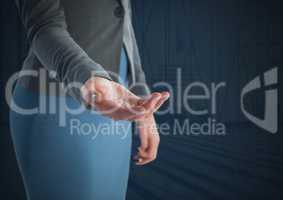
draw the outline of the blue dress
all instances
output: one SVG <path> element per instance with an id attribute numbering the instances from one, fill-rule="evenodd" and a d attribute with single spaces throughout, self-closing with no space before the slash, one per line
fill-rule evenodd
<path id="1" fill-rule="evenodd" d="M 20 114 L 11 110 L 10 113 L 10 122 L 12 137 L 17 159 L 27 194 L 29 200 L 124 200 L 127 188 L 131 150 L 131 123 L 127 121 L 121 121 L 115 122 L 111 119 L 103 116 L 98 113 L 91 113 L 88 109 L 78 115 L 70 113 L 65 113 L 64 119 L 66 123 L 65 127 L 60 126 L 58 122 L 62 116 L 60 112 L 40 114 Z M 13 98 L 17 105 L 23 108 L 34 108 L 38 107 L 39 95 L 34 92 L 17 85 L 13 94 Z M 58 102 L 65 101 L 70 108 L 75 108 L 79 106 L 79 103 L 70 97 L 49 96 L 48 99 L 49 107 L 54 106 L 60 106 Z M 126 84 L 127 60 L 124 49 L 121 54 L 120 73 L 122 80 L 122 84 Z"/>

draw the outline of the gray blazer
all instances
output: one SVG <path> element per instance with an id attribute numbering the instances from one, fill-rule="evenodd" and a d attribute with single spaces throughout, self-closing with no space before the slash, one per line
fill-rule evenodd
<path id="1" fill-rule="evenodd" d="M 131 9 L 130 0 L 16 0 L 16 4 L 18 8 L 20 17 L 26 29 L 28 40 L 30 44 L 30 51 L 23 64 L 23 70 L 27 70 L 46 71 L 48 83 L 54 82 L 60 88 L 74 82 L 83 84 L 93 74 L 110 79 L 116 78 L 110 74 L 119 72 L 119 68 L 120 54 L 122 46 L 124 45 L 130 64 L 130 83 L 134 86 L 130 89 L 137 95 L 145 95 L 149 93 L 149 89 L 146 85 L 145 76 L 142 67 L 132 24 L 131 19 Z M 28 88 L 36 90 L 43 90 L 43 86 L 39 84 L 39 78 L 36 76 L 26 76 L 19 79 L 20 84 Z M 68 93 L 80 101 L 80 91 L 76 88 L 71 88 Z"/>

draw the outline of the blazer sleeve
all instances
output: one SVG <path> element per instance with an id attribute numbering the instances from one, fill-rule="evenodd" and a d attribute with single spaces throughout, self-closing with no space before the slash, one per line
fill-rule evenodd
<path id="1" fill-rule="evenodd" d="M 111 79 L 108 73 L 103 68 L 103 67 L 91 59 L 86 53 L 72 38 L 67 30 L 67 26 L 64 11 L 59 0 L 15 0 L 19 13 L 20 17 L 27 32 L 27 37 L 33 52 L 42 64 L 47 70 L 55 72 L 57 79 L 67 85 L 70 84 L 82 84 L 93 75 Z M 77 88 L 71 88 L 71 93 L 76 99 L 80 100 L 80 90 Z"/>
<path id="2" fill-rule="evenodd" d="M 131 26 L 131 37 L 133 41 L 133 49 L 134 49 L 132 53 L 135 71 L 135 82 L 132 86 L 130 90 L 135 94 L 139 96 L 148 96 L 151 92 L 151 91 L 146 80 L 146 77 L 144 71 L 142 67 L 140 55 L 134 31 L 133 26 Z"/>
<path id="3" fill-rule="evenodd" d="M 143 70 L 141 65 L 135 65 L 135 72 L 136 70 L 135 77 L 136 81 L 133 85 L 130 90 L 135 94 L 138 96 L 144 97 L 150 95 L 151 91 L 146 80 L 144 71 Z"/>
<path id="4" fill-rule="evenodd" d="M 140 55 L 140 53 L 137 42 L 134 29 L 132 22 L 132 8 L 131 1 L 129 1 L 129 10 L 130 24 L 127 31 L 129 32 L 131 40 L 132 40 L 132 45 L 133 45 L 131 54 L 132 54 L 134 69 L 135 67 L 135 75 L 134 80 L 135 80 L 134 84 L 132 84 L 130 89 L 131 91 L 132 92 L 138 96 L 146 96 L 150 95 L 151 91 L 146 80 L 146 77 L 143 69 L 141 60 Z"/>

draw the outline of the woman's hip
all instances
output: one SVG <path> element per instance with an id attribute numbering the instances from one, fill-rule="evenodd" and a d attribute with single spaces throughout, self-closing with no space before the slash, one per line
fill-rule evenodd
<path id="1" fill-rule="evenodd" d="M 116 122 L 95 112 L 85 111 L 78 114 L 70 113 L 65 110 L 65 113 L 55 112 L 38 113 L 28 114 L 17 112 L 11 109 L 10 114 L 10 122 L 13 141 L 16 152 L 19 165 L 28 192 L 31 197 L 41 198 L 40 194 L 48 194 L 53 200 L 56 195 L 60 195 L 65 198 L 71 199 L 77 195 L 83 199 L 88 199 L 91 197 L 106 197 L 111 194 L 111 188 L 117 188 L 116 196 L 123 196 L 126 190 L 131 152 L 131 134 L 132 130 L 131 123 L 127 121 L 122 121 Z M 37 95 L 24 89 L 17 87 L 14 93 L 14 99 L 16 103 L 26 109 L 38 108 L 39 104 Z M 63 100 L 72 108 L 76 107 L 78 103 L 70 97 Z M 58 102 L 62 101 L 61 97 L 53 97 L 48 101 L 47 105 L 53 105 L 49 102 L 55 102 L 54 106 L 59 107 Z M 70 189 L 75 185 L 81 185 L 79 191 Z M 64 120 L 64 125 L 60 124 L 60 120 Z"/>

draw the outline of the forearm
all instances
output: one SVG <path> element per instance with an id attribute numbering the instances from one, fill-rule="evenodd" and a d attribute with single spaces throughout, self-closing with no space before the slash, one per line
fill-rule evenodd
<path id="1" fill-rule="evenodd" d="M 37 37 L 34 38 L 32 44 L 32 48 L 35 54 L 43 65 L 49 70 L 55 71 L 58 79 L 66 84 L 75 83 L 79 83 L 83 84 L 87 80 L 93 75 L 104 77 L 110 79 L 108 73 L 104 70 L 102 66 L 92 60 L 88 56 L 76 43 L 70 36 L 68 32 L 60 28 L 54 27 L 46 27 L 39 32 Z"/>
<path id="2" fill-rule="evenodd" d="M 69 87 L 72 83 L 71 92 L 76 99 L 80 100 L 80 92 L 77 87 L 84 84 L 84 82 L 90 78 L 93 74 L 110 79 L 108 73 L 97 63 L 90 58 L 86 53 L 73 39 L 68 32 L 63 8 L 61 7 L 60 0 L 15 0 L 24 26 L 27 32 L 27 37 L 30 43 L 32 50 L 38 59 L 47 70 L 55 72 L 58 81 L 62 82 Z"/>

